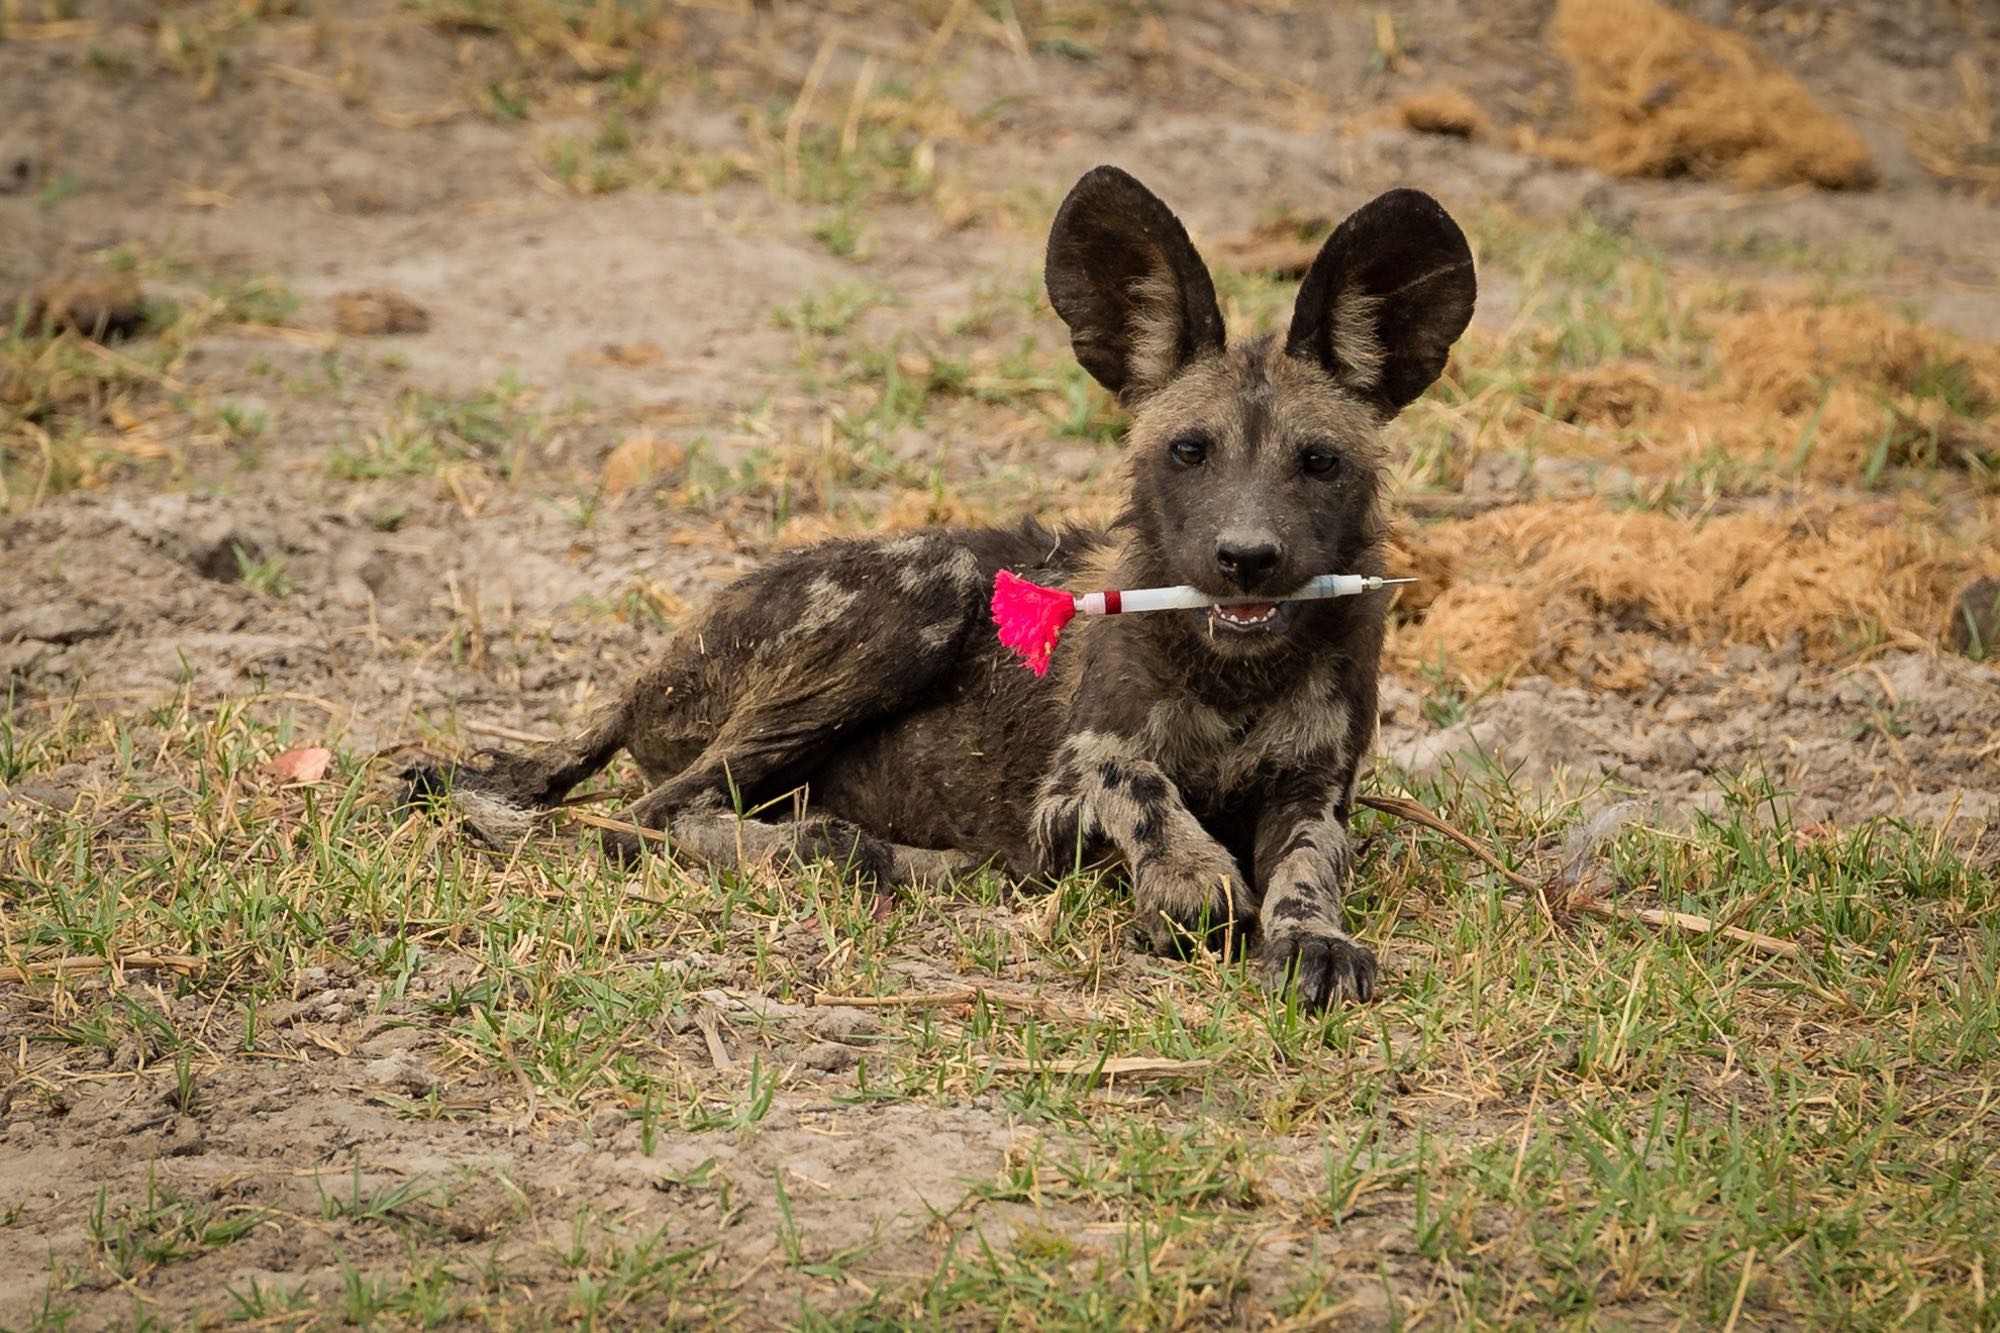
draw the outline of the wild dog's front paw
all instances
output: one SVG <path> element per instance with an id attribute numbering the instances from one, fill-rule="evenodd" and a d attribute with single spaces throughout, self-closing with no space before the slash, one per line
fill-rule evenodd
<path id="1" fill-rule="evenodd" d="M 1270 935 L 1263 942 L 1261 971 L 1265 984 L 1275 989 L 1293 983 L 1304 1006 L 1316 1009 L 1343 1002 L 1365 1003 L 1373 999 L 1378 987 L 1378 963 L 1373 952 L 1341 932 L 1320 928 Z"/>
<path id="2" fill-rule="evenodd" d="M 1250 925 L 1248 895 L 1236 862 L 1218 847 L 1200 853 L 1152 858 L 1142 862 L 1134 875 L 1134 933 L 1141 947 L 1170 956 L 1186 956 L 1194 947 L 1221 948 L 1233 937 L 1241 941 Z"/>
<path id="3" fill-rule="evenodd" d="M 396 777 L 401 799 L 399 803 L 402 808 L 419 808 L 448 797 L 451 786 L 451 769 L 446 765 L 427 762 L 419 762 L 401 770 Z"/>
<path id="4" fill-rule="evenodd" d="M 424 763 L 405 769 L 398 775 L 404 808 L 414 809 L 448 807 L 458 811 L 466 831 L 477 840 L 496 850 L 511 851 L 530 834 L 538 808 L 506 787 L 493 784 L 486 770 L 465 766 L 447 766 Z"/>
<path id="5" fill-rule="evenodd" d="M 455 792 L 452 803 L 460 810 L 465 828 L 488 846 L 501 851 L 512 851 L 531 834 L 536 814 L 535 809 L 475 789 Z"/>

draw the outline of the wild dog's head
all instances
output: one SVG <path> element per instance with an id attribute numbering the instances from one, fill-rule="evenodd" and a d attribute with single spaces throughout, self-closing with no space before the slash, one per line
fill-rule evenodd
<path id="1" fill-rule="evenodd" d="M 1174 214 L 1132 176 L 1101 166 L 1079 180 L 1056 215 L 1047 251 L 1046 280 L 1053 307 L 1069 327 L 1077 360 L 1129 410 L 1130 497 L 1123 518 L 1145 577 L 1235 598 L 1283 595 L 1319 573 L 1372 572 L 1382 535 L 1380 428 L 1435 380 L 1473 312 L 1475 284 L 1471 255 L 1461 230 L 1432 198 L 1415 190 L 1393 190 L 1365 205 L 1335 229 L 1303 280 L 1288 333 L 1230 348 L 1209 273 Z M 1248 604 L 1204 613 L 1203 638 L 1231 656 L 1268 650 L 1320 611 L 1311 604 Z"/>

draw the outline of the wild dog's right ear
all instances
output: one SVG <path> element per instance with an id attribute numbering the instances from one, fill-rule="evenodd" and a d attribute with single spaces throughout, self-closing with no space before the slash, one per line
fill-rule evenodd
<path id="1" fill-rule="evenodd" d="M 1320 251 L 1302 283 L 1285 347 L 1289 354 L 1319 363 L 1339 383 L 1390 417 L 1414 400 L 1442 373 L 1451 347 L 1469 323 L 1477 293 L 1472 257 L 1462 231 L 1438 202 L 1418 190 L 1396 189 L 1377 197 L 1342 222 Z"/>
<path id="2" fill-rule="evenodd" d="M 1226 337 L 1211 277 L 1175 214 L 1132 176 L 1115 167 L 1099 166 L 1083 176 L 1068 194 L 1053 223 L 1046 256 L 1046 285 L 1052 305 L 1070 329 L 1073 350 L 1080 364 L 1128 407 L 1159 388 L 1195 357 L 1223 348 Z"/>

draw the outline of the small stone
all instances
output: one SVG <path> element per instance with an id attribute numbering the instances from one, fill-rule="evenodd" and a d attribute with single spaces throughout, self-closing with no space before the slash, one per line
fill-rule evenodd
<path id="1" fill-rule="evenodd" d="M 400 1051 L 368 1063 L 362 1070 L 363 1079 L 370 1084 L 404 1092 L 417 1097 L 427 1096 L 438 1088 L 439 1079 L 418 1056 L 408 1051 Z"/>
<path id="2" fill-rule="evenodd" d="M 429 329 L 430 317 L 426 310 L 405 295 L 388 288 L 339 292 L 331 300 L 335 327 L 339 333 L 354 336 L 379 336 L 420 333 Z"/>
<path id="3" fill-rule="evenodd" d="M 25 131 L 15 128 L 0 133 L 0 194 L 23 192 L 32 187 L 42 174 L 39 152 Z"/>
<path id="4" fill-rule="evenodd" d="M 72 330 L 98 342 L 129 336 L 139 331 L 146 319 L 139 282 L 132 273 L 113 270 L 74 271 L 41 283 L 29 295 L 29 324 L 53 330 Z"/>
<path id="5" fill-rule="evenodd" d="M 10 1122 L 7 1126 L 8 1137 L 17 1139 L 31 1136 L 34 1131 L 34 1124 L 31 1120 L 21 1119 Z"/>
<path id="6" fill-rule="evenodd" d="M 172 1127 L 161 1145 L 161 1155 L 174 1157 L 199 1155 L 206 1150 L 205 1135 L 199 1123 L 191 1117 L 183 1115 L 176 1117 Z"/>
<path id="7" fill-rule="evenodd" d="M 830 1042 L 847 1042 L 877 1034 L 881 1029 L 880 1022 L 874 1015 L 864 1010 L 847 1006 L 834 1006 L 815 1013 L 807 1022 L 815 1036 Z"/>
<path id="8" fill-rule="evenodd" d="M 1651 749 L 1654 762 L 1668 772 L 1684 772 L 1696 768 L 1699 762 L 1699 751 L 1695 744 L 1683 731 L 1672 728 L 1663 728 L 1654 735 Z"/>
<path id="9" fill-rule="evenodd" d="M 358 1053 L 374 1058 L 386 1057 L 409 1050 L 425 1041 L 425 1031 L 416 1027 L 391 1024 L 379 1017 L 370 1021 L 365 1030 L 352 1038 L 352 1049 Z"/>
<path id="10" fill-rule="evenodd" d="M 800 1061 L 805 1067 L 828 1072 L 836 1072 L 846 1069 L 855 1063 L 858 1057 L 857 1052 L 852 1048 L 833 1041 L 820 1041 L 806 1047 L 799 1056 Z"/>
<path id="11" fill-rule="evenodd" d="M 1405 96 L 1397 105 L 1397 113 L 1408 128 L 1420 132 L 1460 138 L 1471 138 L 1486 131 L 1488 120 L 1480 106 L 1461 89 L 1449 86 L 1437 86 Z"/>

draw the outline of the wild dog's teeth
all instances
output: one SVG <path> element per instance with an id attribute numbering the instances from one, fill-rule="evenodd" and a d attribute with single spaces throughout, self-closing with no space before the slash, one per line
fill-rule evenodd
<path id="1" fill-rule="evenodd" d="M 1277 618 L 1278 608 L 1273 604 L 1216 605 L 1214 612 L 1220 618 L 1236 625 L 1251 626 L 1267 623 Z"/>

